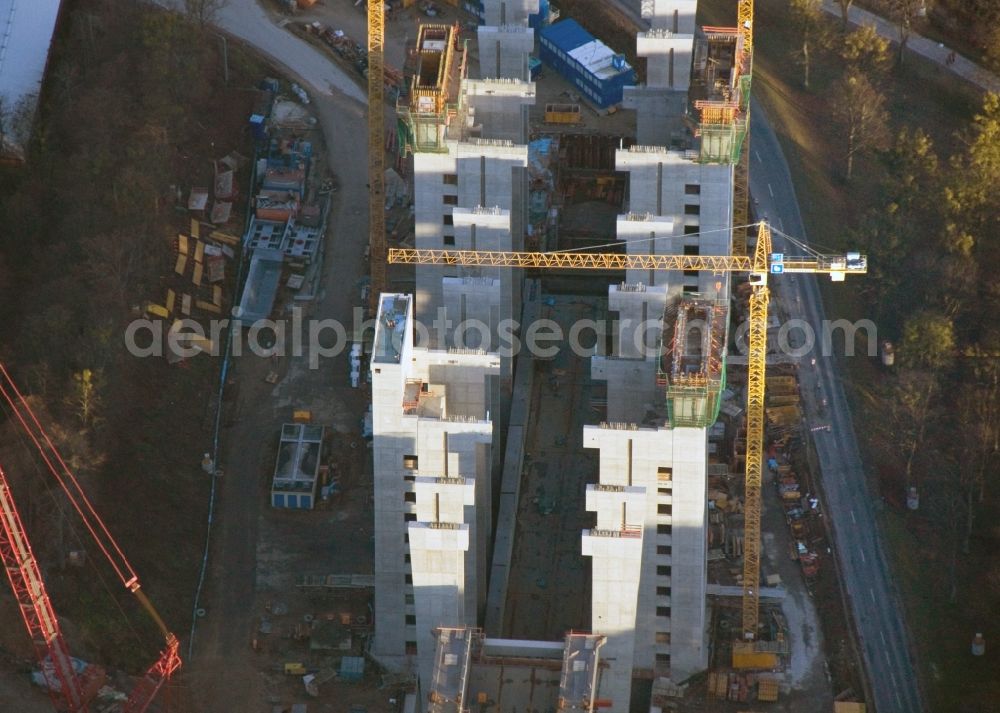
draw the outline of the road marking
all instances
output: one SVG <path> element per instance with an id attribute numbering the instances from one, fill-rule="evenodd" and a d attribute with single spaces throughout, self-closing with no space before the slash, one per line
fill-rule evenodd
<path id="1" fill-rule="evenodd" d="M 854 511 L 852 509 L 850 513 L 851 515 L 852 521 L 854 524 L 858 524 L 857 523 Z"/>
<path id="2" fill-rule="evenodd" d="M 893 688 L 898 690 L 898 685 L 895 677 L 893 672 L 890 671 L 890 676 L 893 684 Z"/>
<path id="3" fill-rule="evenodd" d="M 874 604 L 876 601 L 876 600 L 874 592 L 872 588 L 869 589 L 870 596 Z"/>
<path id="4" fill-rule="evenodd" d="M 754 152 L 756 158 L 758 162 L 762 162 L 762 160 L 759 154 L 755 149 Z"/>
<path id="5" fill-rule="evenodd" d="M 902 704 L 898 690 L 895 693 L 895 697 L 897 701 L 897 705 L 901 708 L 902 708 Z"/>
<path id="6" fill-rule="evenodd" d="M 780 230 L 781 229 L 783 233 L 784 231 L 783 221 L 779 218 L 778 222 L 779 226 Z"/>
<path id="7" fill-rule="evenodd" d="M 863 563 L 866 563 L 866 561 L 863 548 L 858 550 L 860 551 L 859 552 Z"/>
<path id="8" fill-rule="evenodd" d="M 773 198 L 774 198 L 774 193 L 770 183 L 769 185 L 768 183 L 768 188 L 770 196 Z"/>
<path id="9" fill-rule="evenodd" d="M 891 660 L 887 649 L 883 651 L 885 659 L 886 659 L 887 663 L 891 666 Z"/>
<path id="10" fill-rule="evenodd" d="M 880 636 L 883 646 L 886 646 L 886 640 L 884 636 L 884 632 L 880 631 Z"/>

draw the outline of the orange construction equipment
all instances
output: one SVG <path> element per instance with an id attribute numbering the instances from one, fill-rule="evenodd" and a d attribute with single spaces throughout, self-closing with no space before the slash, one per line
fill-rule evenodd
<path id="1" fill-rule="evenodd" d="M 0 556 L 36 652 L 47 686 L 56 708 L 74 713 L 86 711 L 89 700 L 100 685 L 86 670 L 82 676 L 76 673 L 29 542 L 14 503 L 7 480 L 0 468 Z M 84 525 L 124 586 L 136 597 L 163 634 L 166 645 L 160 656 L 136 686 L 123 709 L 124 713 L 143 713 L 166 682 L 181 665 L 178 639 L 169 630 L 140 587 L 138 576 L 103 522 L 4 366 L 0 363 L 0 393 L 11 409 L 11 414 L 33 443 L 45 464 L 83 521 Z"/>

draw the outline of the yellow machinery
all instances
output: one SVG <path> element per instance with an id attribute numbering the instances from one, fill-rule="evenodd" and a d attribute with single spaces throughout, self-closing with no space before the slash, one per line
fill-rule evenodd
<path id="1" fill-rule="evenodd" d="M 379 296 L 386 286 L 385 194 L 384 185 L 385 180 L 384 99 L 384 0 L 367 0 L 368 96 L 368 155 L 369 159 L 368 174 L 370 195 L 369 200 L 370 284 L 369 304 L 373 311 L 378 303 Z"/>
<path id="2" fill-rule="evenodd" d="M 788 272 L 827 274 L 835 281 L 842 281 L 847 274 L 863 274 L 867 272 L 867 258 L 859 253 L 831 256 L 787 257 L 771 252 L 771 230 L 761 221 L 753 255 L 714 256 L 710 255 L 637 255 L 573 252 L 516 252 L 392 249 L 388 253 L 389 263 L 560 269 L 584 269 L 705 270 L 720 273 L 748 273 L 753 288 L 750 300 L 749 323 L 746 478 L 745 487 L 745 526 L 742 616 L 743 641 L 756 641 L 759 602 L 761 486 L 764 426 L 764 407 L 769 291 L 767 284 L 768 275 Z"/>
<path id="3" fill-rule="evenodd" d="M 740 45 L 741 55 L 738 60 L 740 76 L 747 77 L 744 87 L 745 96 L 740 96 L 746 119 L 746 133 L 743 141 L 742 150 L 734 170 L 733 226 L 747 226 L 749 218 L 749 163 L 750 141 L 750 110 L 749 81 L 752 71 L 753 18 L 753 0 L 739 0 L 737 10 L 738 29 L 741 39 Z M 747 227 L 735 227 L 733 233 L 733 252 L 738 255 L 746 254 L 747 246 Z"/>

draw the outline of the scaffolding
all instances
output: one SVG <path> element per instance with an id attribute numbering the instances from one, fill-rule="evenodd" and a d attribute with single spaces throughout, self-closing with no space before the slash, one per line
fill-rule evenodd
<path id="1" fill-rule="evenodd" d="M 698 159 L 703 162 L 737 164 L 748 126 L 750 87 L 750 62 L 744 49 L 744 38 L 737 28 L 729 28 L 706 26 L 702 28 L 704 36 L 695 52 L 696 57 L 693 87 L 693 94 L 700 97 L 693 102 L 699 114 L 699 123 L 696 133 L 702 140 Z"/>
<path id="2" fill-rule="evenodd" d="M 600 662 L 599 651 L 607 639 L 602 635 L 569 632 L 565 638 L 563 666 L 561 671 L 558 711 L 562 712 L 593 713 L 597 691 L 597 679 Z"/>
<path id="3" fill-rule="evenodd" d="M 702 28 L 704 37 L 696 44 L 692 93 L 700 98 L 693 102 L 699 114 L 699 122 L 695 133 L 700 139 L 699 162 L 734 165 L 733 224 L 733 238 L 732 255 L 747 255 L 746 225 L 749 221 L 749 125 L 752 69 L 752 1 L 742 0 L 738 6 L 739 26 L 735 28 L 706 26 Z"/>
<path id="4" fill-rule="evenodd" d="M 447 152 L 448 129 L 458 117 L 462 123 L 463 105 L 460 81 L 466 76 L 467 40 L 460 40 L 457 26 L 430 24 L 420 26 L 408 69 L 412 72 L 409 95 L 397 102 L 398 129 L 400 150 L 403 155 L 414 152 Z"/>
<path id="5" fill-rule="evenodd" d="M 473 638 L 481 638 L 480 631 L 461 628 L 441 628 L 436 631 L 437 644 L 431 684 L 428 695 L 429 713 L 462 713 L 469 708 L 463 703 L 467 688 Z"/>
<path id="6" fill-rule="evenodd" d="M 728 335 L 727 306 L 725 302 L 697 297 L 686 296 L 669 303 L 664 315 L 657 378 L 658 384 L 665 387 L 669 422 L 672 427 L 706 428 L 716 421 L 721 404 L 721 393 L 725 386 L 725 351 Z"/>

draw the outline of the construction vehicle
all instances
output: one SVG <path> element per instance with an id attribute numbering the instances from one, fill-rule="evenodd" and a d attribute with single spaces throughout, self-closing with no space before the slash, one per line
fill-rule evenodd
<path id="1" fill-rule="evenodd" d="M 754 647 L 758 634 L 760 555 L 761 484 L 764 455 L 766 343 L 770 294 L 768 286 L 768 276 L 789 273 L 826 274 L 834 281 L 843 281 L 847 274 L 863 274 L 867 272 L 867 257 L 858 253 L 794 257 L 772 252 L 771 230 L 763 220 L 758 225 L 758 233 L 753 255 L 652 255 L 563 251 L 555 252 L 520 252 L 412 249 L 389 249 L 388 256 L 389 263 L 487 267 L 511 267 L 534 269 L 617 270 L 633 269 L 682 271 L 699 270 L 723 274 L 748 273 L 752 291 L 749 302 L 748 394 L 746 411 L 745 500 L 745 532 L 742 592 L 742 639 L 734 649 L 734 667 L 756 667 L 764 654 L 755 654 Z"/>
<path id="2" fill-rule="evenodd" d="M 100 686 L 100 677 L 93 667 L 78 672 L 70 655 L 6 477 L 0 467 L 0 556 L 35 650 L 45 685 L 57 710 L 83 713 Z M 169 630 L 141 588 L 138 576 L 90 502 L 77 479 L 70 470 L 4 366 L 0 363 L 0 394 L 9 406 L 12 418 L 29 438 L 96 544 L 107 559 L 124 587 L 134 595 L 164 636 L 166 645 L 158 659 L 149 668 L 128 697 L 122 713 L 142 713 L 147 710 L 158 692 L 181 665 L 178 639 Z"/>

